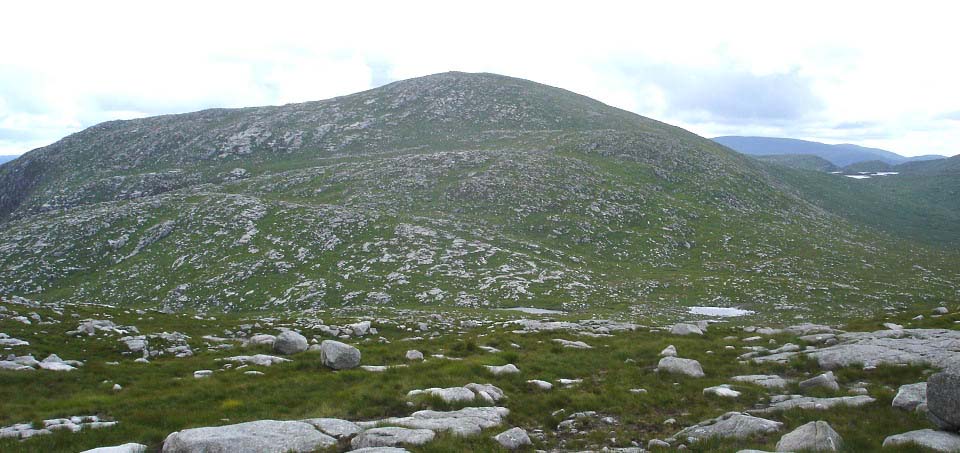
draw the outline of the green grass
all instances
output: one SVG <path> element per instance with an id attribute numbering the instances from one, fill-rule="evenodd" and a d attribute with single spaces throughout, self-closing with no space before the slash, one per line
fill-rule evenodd
<path id="1" fill-rule="evenodd" d="M 405 350 L 418 349 L 428 355 L 428 361 L 377 373 L 354 370 L 335 372 L 321 366 L 318 354 L 309 352 L 291 356 L 294 362 L 266 368 L 250 367 L 267 373 L 263 376 L 246 376 L 240 370 L 217 371 L 210 379 L 193 379 L 193 370 L 222 368 L 216 358 L 269 351 L 263 347 L 226 351 L 206 351 L 201 337 L 252 322 L 246 314 L 222 315 L 213 320 L 150 312 L 141 316 L 119 309 L 79 306 L 66 309 L 62 323 L 43 326 L 44 334 L 35 333 L 36 327 L 0 319 L 0 331 L 32 343 L 18 352 L 32 351 L 39 358 L 54 352 L 66 359 L 84 359 L 88 365 L 74 372 L 0 372 L 0 426 L 55 417 L 96 414 L 120 421 L 120 425 L 103 430 L 38 437 L 24 442 L 0 441 L 2 451 L 72 451 L 136 441 L 157 448 L 168 433 L 189 427 L 218 425 L 260 419 L 291 419 L 329 417 L 363 420 L 406 415 L 418 409 L 456 410 L 464 404 L 446 404 L 434 398 L 405 399 L 407 391 L 418 388 L 460 386 L 471 382 L 491 383 L 503 389 L 508 398 L 500 404 L 511 409 L 506 425 L 466 439 L 442 435 L 428 446 L 411 451 L 498 451 L 490 436 L 513 425 L 547 433 L 535 447 L 582 449 L 605 445 L 628 447 L 632 441 L 644 445 L 650 438 L 666 438 L 685 426 L 731 411 L 742 411 L 762 405 L 767 399 L 767 390 L 747 384 L 733 384 L 743 394 L 734 400 L 702 395 L 702 388 L 730 382 L 731 375 L 771 373 L 799 380 L 820 372 L 812 361 L 795 361 L 788 364 L 739 364 L 740 342 L 723 340 L 726 336 L 750 337 L 734 325 L 712 325 L 705 337 L 680 337 L 640 330 L 602 338 L 576 337 L 570 332 L 515 334 L 512 328 L 477 328 L 461 334 L 448 331 L 435 339 L 399 341 L 415 335 L 385 324 L 378 326 L 389 344 L 368 339 L 355 342 L 363 354 L 363 364 L 401 364 Z M 812 420 L 826 420 L 845 438 L 848 452 L 877 450 L 885 436 L 929 426 L 922 416 L 905 413 L 889 406 L 896 387 L 925 379 L 925 370 L 917 367 L 881 367 L 873 371 L 847 369 L 836 372 L 842 385 L 866 380 L 877 403 L 858 409 L 836 409 L 822 412 L 794 411 L 768 416 L 786 423 L 788 430 Z M 75 327 L 74 312 L 83 318 L 110 315 L 117 324 L 138 326 L 143 333 L 176 330 L 190 335 L 196 356 L 188 358 L 156 358 L 148 365 L 132 363 L 115 337 L 69 338 L 63 333 Z M 655 373 L 658 352 L 673 343 L 683 357 L 700 360 L 707 375 L 702 380 Z M 579 411 L 593 411 L 618 419 L 611 427 L 594 421 L 579 436 L 555 432 L 557 426 L 566 416 Z M 695 452 L 773 447 L 780 435 L 738 441 L 713 441 L 692 446 Z M 526 379 L 555 380 L 561 378 L 584 379 L 580 385 L 544 392 L 531 390 Z M 521 374 L 493 377 L 481 366 L 514 363 L 522 370 Z M 955 315 L 909 322 L 918 327 L 954 327 Z M 558 347 L 553 338 L 580 339 L 593 346 L 590 351 Z M 455 318 L 493 317 L 503 319 L 504 314 L 477 311 L 446 314 Z M 916 313 L 910 312 L 890 318 L 905 324 Z M 883 320 L 860 321 L 860 327 L 874 328 Z M 477 348 L 484 345 L 500 348 L 502 352 L 491 354 Z M 787 335 L 773 336 L 778 344 L 796 340 Z M 429 354 L 443 354 L 463 360 L 432 359 Z M 337 314 L 328 314 L 323 320 L 337 325 Z M 630 388 L 647 388 L 644 394 L 631 394 Z M 114 382 L 124 386 L 120 393 L 110 390 Z M 49 310 L 37 310 L 43 317 L 54 316 Z M 662 423 L 670 417 L 678 421 L 672 426 Z M 118 367 L 104 364 L 113 360 L 122 362 Z M 319 334 L 305 330 L 309 338 Z"/>

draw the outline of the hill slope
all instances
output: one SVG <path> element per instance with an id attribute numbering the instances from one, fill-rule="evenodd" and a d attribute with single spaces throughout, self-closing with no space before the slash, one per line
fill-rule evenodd
<path id="1" fill-rule="evenodd" d="M 825 172 L 837 171 L 839 169 L 829 161 L 820 157 L 814 155 L 794 154 L 775 154 L 771 155 L 759 155 L 755 156 L 756 159 L 764 162 L 802 170 L 811 170 Z"/>
<path id="2" fill-rule="evenodd" d="M 754 155 L 795 154 L 803 154 L 814 155 L 825 159 L 839 167 L 845 167 L 855 163 L 869 161 L 879 161 L 891 164 L 897 164 L 915 160 L 927 160 L 945 157 L 928 155 L 912 158 L 903 156 L 883 149 L 863 147 L 858 145 L 846 144 L 831 145 L 817 142 L 785 138 L 763 137 L 726 136 L 712 138 L 713 140 L 739 152 Z"/>
<path id="3" fill-rule="evenodd" d="M 614 108 L 570 92 L 527 81 L 489 74 L 446 73 L 394 83 L 377 89 L 325 101 L 274 107 L 207 111 L 101 124 L 33 152 L 0 170 L 0 199 L 5 220 L 0 226 L 0 291 L 43 298 L 205 310 L 239 310 L 361 305 L 535 306 L 649 315 L 682 313 L 691 305 L 738 305 L 775 317 L 826 317 L 878 310 L 887 306 L 932 303 L 957 295 L 956 255 L 897 240 L 809 203 L 765 165 L 681 129 Z"/>

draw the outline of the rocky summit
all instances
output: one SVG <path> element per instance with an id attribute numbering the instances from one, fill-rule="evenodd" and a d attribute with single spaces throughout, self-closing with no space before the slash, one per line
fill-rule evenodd
<path id="1" fill-rule="evenodd" d="M 960 253 L 955 247 L 896 232 L 923 222 L 901 224 L 902 214 L 867 222 L 845 186 L 822 184 L 825 172 L 789 170 L 743 155 L 687 131 L 554 87 L 500 75 L 451 72 L 402 81 L 332 99 L 283 106 L 219 109 L 98 124 L 0 166 L 0 452 L 478 452 L 809 451 L 958 451 L 960 443 Z M 932 204 L 949 192 L 923 187 Z"/>

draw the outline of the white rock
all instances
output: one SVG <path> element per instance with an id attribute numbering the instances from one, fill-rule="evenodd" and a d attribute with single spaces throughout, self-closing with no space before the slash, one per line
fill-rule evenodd
<path id="1" fill-rule="evenodd" d="M 499 443 L 502 447 L 512 451 L 528 445 L 533 445 L 527 433 L 523 428 L 516 427 L 498 434 L 492 438 Z"/>

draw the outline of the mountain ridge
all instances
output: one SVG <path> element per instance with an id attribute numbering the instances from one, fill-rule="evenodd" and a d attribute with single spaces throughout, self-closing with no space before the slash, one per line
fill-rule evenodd
<path id="1" fill-rule="evenodd" d="M 753 155 L 805 154 L 818 156 L 827 160 L 838 167 L 843 167 L 860 162 L 878 160 L 890 164 L 898 164 L 911 161 L 917 161 L 946 158 L 948 156 L 931 155 L 908 157 L 886 150 L 861 146 L 852 144 L 838 144 L 834 145 L 799 139 L 772 137 L 739 136 L 720 136 L 711 139 L 741 153 Z"/>

